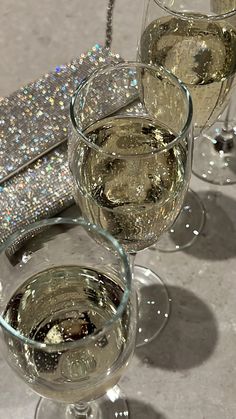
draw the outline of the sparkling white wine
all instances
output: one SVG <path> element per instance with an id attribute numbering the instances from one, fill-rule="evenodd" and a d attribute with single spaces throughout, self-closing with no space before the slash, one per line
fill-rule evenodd
<path id="1" fill-rule="evenodd" d="M 174 16 L 161 18 L 154 21 L 146 28 L 141 38 L 139 52 L 141 61 L 154 64 L 160 64 L 166 67 L 184 82 L 190 91 L 193 100 L 194 114 L 194 120 L 196 128 L 196 134 L 198 135 L 202 129 L 212 124 L 217 118 L 226 104 L 228 99 L 228 94 L 235 80 L 236 64 L 236 29 L 222 21 L 209 21 L 203 17 L 196 19 L 197 16 L 189 15 L 188 19 L 180 19 Z"/>
<path id="2" fill-rule="evenodd" d="M 157 154 L 157 151 L 167 146 L 176 136 L 166 127 L 154 123 L 148 119 L 137 117 L 118 117 L 112 118 L 107 118 L 91 126 L 85 133 L 88 139 L 100 148 L 99 152 L 79 141 L 77 148 L 74 152 L 73 175 L 75 182 L 74 196 L 84 215 L 90 220 L 106 229 L 123 244 L 129 252 L 141 250 L 156 242 L 162 232 L 170 226 L 179 212 L 186 191 L 187 165 L 190 160 L 187 159 L 187 141 L 183 139 L 174 146 Z"/>
<path id="3" fill-rule="evenodd" d="M 40 350 L 28 345 L 21 344 L 19 340 L 11 338 L 6 332 L 5 337 L 9 350 L 11 366 L 17 368 L 35 391 L 46 397 L 67 402 L 75 402 L 83 400 L 96 398 L 103 394 L 116 383 L 132 352 L 134 337 L 135 320 L 131 325 L 131 310 L 133 309 L 129 302 L 122 316 L 103 335 L 96 339 L 85 340 L 81 346 L 82 339 L 102 329 L 105 322 L 111 320 L 116 312 L 123 294 L 123 290 L 117 281 L 103 273 L 90 269 L 77 266 L 62 266 L 49 269 L 34 275 L 18 288 L 8 303 L 4 313 L 4 318 L 16 330 L 26 337 L 38 342 L 49 344 L 58 344 L 66 342 L 78 342 L 81 344 L 72 348 L 68 346 L 65 350 L 51 349 Z"/>

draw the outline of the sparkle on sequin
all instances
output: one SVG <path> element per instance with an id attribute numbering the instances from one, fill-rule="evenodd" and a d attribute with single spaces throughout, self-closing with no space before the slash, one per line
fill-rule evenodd
<path id="1" fill-rule="evenodd" d="M 137 86 L 138 82 L 137 79 L 133 79 L 130 84 L 131 84 L 132 88 L 133 87 Z"/>

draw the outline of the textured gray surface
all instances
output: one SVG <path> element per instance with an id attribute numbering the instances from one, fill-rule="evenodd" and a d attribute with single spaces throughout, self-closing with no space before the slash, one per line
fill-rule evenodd
<path id="1" fill-rule="evenodd" d="M 39 0 L 26 0 L 22 1 L 12 0 L 0 0 L 0 49 L 1 53 L 0 68 L 0 95 L 6 95 L 15 90 L 23 84 L 35 79 L 57 65 L 67 62 L 92 46 L 96 42 L 104 44 L 107 0 Z M 114 37 L 113 48 L 128 59 L 134 59 L 138 34 L 140 30 L 143 0 L 117 0 L 114 23 Z"/>
<path id="2" fill-rule="evenodd" d="M 207 220 L 203 233 L 193 246 L 184 252 L 169 254 L 158 253 L 148 250 L 139 255 L 136 260 L 158 272 L 168 287 L 172 302 L 172 312 L 166 327 L 153 343 L 136 351 L 131 367 L 121 382 L 128 396 L 133 419 L 236 419 L 236 380 L 235 359 L 236 337 L 236 275 L 236 223 L 235 219 L 236 207 L 236 186 L 214 187 L 200 181 L 193 177 L 192 184 L 194 190 L 200 192 L 208 212 Z M 103 43 L 106 0 L 39 0 L 26 0 L 22 1 L 10 0 L 0 0 L 0 48 L 1 52 L 0 69 L 0 95 L 5 95 L 57 65 L 68 61 L 97 42 Z M 27 389 L 4 362 L 0 359 L 1 376 L 0 385 L 0 419 L 33 419 L 35 406 L 38 398 Z M 115 19 L 113 49 L 127 58 L 134 58 L 142 11 L 142 0 L 117 0 Z"/>

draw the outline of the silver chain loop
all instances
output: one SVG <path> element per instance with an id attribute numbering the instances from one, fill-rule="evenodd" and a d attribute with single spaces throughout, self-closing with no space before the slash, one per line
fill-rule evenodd
<path id="1" fill-rule="evenodd" d="M 113 18 L 113 14 L 115 2 L 115 0 L 109 0 L 107 8 L 106 28 L 106 32 L 105 47 L 109 49 L 110 49 L 112 41 L 112 32 Z"/>

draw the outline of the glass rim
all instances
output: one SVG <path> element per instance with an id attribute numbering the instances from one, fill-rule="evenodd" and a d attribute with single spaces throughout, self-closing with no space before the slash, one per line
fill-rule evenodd
<path id="1" fill-rule="evenodd" d="M 56 218 L 46 219 L 29 224 L 11 235 L 4 243 L 0 245 L 0 254 L 6 251 L 14 242 L 18 237 L 45 226 L 54 226 L 62 224 L 73 225 L 77 225 L 81 226 L 88 232 L 94 231 L 109 241 L 118 253 L 120 259 L 123 264 L 124 269 L 123 273 L 126 280 L 126 286 L 119 305 L 115 313 L 112 318 L 104 322 L 102 328 L 83 338 L 72 342 L 66 342 L 51 344 L 44 343 L 28 338 L 20 333 L 14 328 L 3 318 L 2 313 L 0 313 L 0 326 L 11 335 L 20 340 L 25 344 L 35 348 L 50 352 L 76 348 L 85 345 L 89 342 L 98 340 L 104 333 L 107 330 L 119 319 L 123 313 L 128 302 L 131 291 L 132 281 L 132 274 L 128 257 L 122 246 L 109 232 L 94 224 L 87 221 L 82 217 L 71 218 L 69 217 L 54 217 Z"/>
<path id="2" fill-rule="evenodd" d="M 79 135 L 84 143 L 90 148 L 94 149 L 96 151 L 113 158 L 120 159 L 151 157 L 157 154 L 160 154 L 168 150 L 181 141 L 187 134 L 191 127 L 193 115 L 193 108 L 192 99 L 189 91 L 183 82 L 170 71 L 161 65 L 155 65 L 134 61 L 124 61 L 124 62 L 109 64 L 96 71 L 86 78 L 83 81 L 77 88 L 71 98 L 70 105 L 70 118 L 73 127 Z M 74 108 L 80 92 L 89 82 L 108 70 L 112 71 L 117 68 L 128 68 L 131 67 L 136 67 L 147 68 L 155 72 L 159 69 L 166 77 L 172 81 L 174 85 L 178 86 L 186 99 L 188 110 L 187 116 L 180 133 L 169 143 L 157 150 L 153 150 L 145 153 L 133 154 L 132 153 L 126 154 L 116 154 L 104 151 L 102 148 L 91 142 L 88 139 L 83 133 L 78 126 L 75 114 Z M 127 114 L 127 118 L 131 115 Z M 100 121 L 99 120 L 95 122 L 95 124 Z"/>
<path id="3" fill-rule="evenodd" d="M 220 20 L 224 18 L 228 18 L 236 14 L 236 9 L 233 10 L 225 13 L 215 14 L 206 14 L 208 15 L 203 14 L 191 15 L 191 20 L 204 20 L 202 19 L 209 20 Z M 177 11 L 170 8 L 162 4 L 163 3 L 159 0 L 154 0 L 155 3 L 164 10 L 171 14 L 182 18 L 188 20 L 190 19 L 190 16 L 186 16 L 186 12 Z M 191 12 L 194 13 L 194 12 L 195 11 Z"/>

